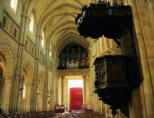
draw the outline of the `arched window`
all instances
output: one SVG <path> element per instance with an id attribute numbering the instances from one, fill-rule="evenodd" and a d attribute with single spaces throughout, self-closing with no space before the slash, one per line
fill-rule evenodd
<path id="1" fill-rule="evenodd" d="M 22 94 L 24 100 L 26 96 L 26 86 L 24 82 L 23 87 L 23 93 Z"/>
<path id="2" fill-rule="evenodd" d="M 32 14 L 30 18 L 29 31 L 32 32 L 33 32 L 34 26 L 34 16 Z"/>
<path id="3" fill-rule="evenodd" d="M 50 58 L 52 56 L 52 52 L 51 49 L 52 51 L 51 45 L 50 43 L 49 47 L 50 51 L 49 49 L 49 54 Z"/>
<path id="4" fill-rule="evenodd" d="M 50 50 L 49 53 L 50 58 L 52 54 Z"/>
<path id="5" fill-rule="evenodd" d="M 44 32 L 42 32 L 42 36 L 41 45 L 44 49 L 45 40 L 44 36 Z"/>
<path id="6" fill-rule="evenodd" d="M 10 3 L 10 7 L 14 9 L 16 12 L 18 0 L 11 0 Z"/>

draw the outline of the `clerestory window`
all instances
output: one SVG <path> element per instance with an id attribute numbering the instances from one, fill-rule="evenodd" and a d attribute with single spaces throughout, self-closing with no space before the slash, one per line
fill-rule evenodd
<path id="1" fill-rule="evenodd" d="M 16 12 L 18 0 L 11 0 L 10 3 L 10 7 L 14 9 Z"/>

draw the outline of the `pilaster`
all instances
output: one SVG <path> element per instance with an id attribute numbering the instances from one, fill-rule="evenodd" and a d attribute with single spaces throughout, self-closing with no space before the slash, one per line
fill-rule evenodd
<path id="1" fill-rule="evenodd" d="M 153 64 L 152 59 L 153 61 L 153 53 L 151 53 L 153 49 L 154 48 L 150 46 L 153 45 L 153 40 L 152 42 L 151 37 L 153 37 L 153 31 L 151 19 L 147 2 L 136 0 L 130 0 L 129 3 L 131 5 L 133 14 L 134 22 L 138 44 L 141 62 L 142 69 L 143 73 L 143 79 L 144 79 L 139 89 L 138 90 L 134 90 L 132 94 L 132 100 L 130 104 L 130 117 L 133 118 L 139 117 L 142 118 L 153 118 L 154 116 L 154 110 L 153 112 L 154 106 L 154 75 L 152 74 L 153 72 L 154 67 L 152 66 Z M 141 106 L 138 106 L 139 105 Z"/>
<path id="2" fill-rule="evenodd" d="M 38 105 L 35 103 L 39 102 L 37 100 L 37 92 L 38 84 L 37 86 L 38 72 L 38 65 L 39 61 L 38 63 L 39 59 L 39 49 L 41 37 L 39 34 L 39 32 L 36 36 L 36 43 L 35 54 L 36 58 L 34 64 L 34 73 L 32 82 L 31 95 L 31 105 L 30 110 L 33 111 L 37 111 L 36 105 Z"/>

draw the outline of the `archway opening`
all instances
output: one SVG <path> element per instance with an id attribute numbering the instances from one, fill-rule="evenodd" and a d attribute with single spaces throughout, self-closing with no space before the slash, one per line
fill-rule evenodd
<path id="1" fill-rule="evenodd" d="M 0 104 L 4 103 L 2 102 L 3 96 L 4 85 L 5 77 L 4 78 L 6 71 L 6 65 L 7 63 L 5 58 L 3 54 L 0 53 Z"/>
<path id="2" fill-rule="evenodd" d="M 81 110 L 81 108 L 83 104 L 83 80 L 69 80 L 68 82 L 68 86 L 70 93 L 69 91 L 70 95 L 70 111 L 79 110 Z"/>

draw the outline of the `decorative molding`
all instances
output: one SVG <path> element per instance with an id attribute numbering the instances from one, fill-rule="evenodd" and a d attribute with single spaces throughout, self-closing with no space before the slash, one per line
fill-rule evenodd
<path id="1" fill-rule="evenodd" d="M 19 25 L 17 23 L 5 9 L 3 12 L 3 14 L 5 14 L 9 17 L 12 22 L 13 20 L 13 24 L 14 22 L 15 24 L 19 29 Z"/>
<path id="2" fill-rule="evenodd" d="M 31 37 L 26 36 L 25 47 L 26 50 L 30 53 L 31 53 L 32 56 L 35 57 L 36 46 L 34 42 L 29 38 Z"/>
<path id="3" fill-rule="evenodd" d="M 0 27 L 2 30 L 3 31 L 15 41 L 18 43 L 19 43 L 18 40 L 20 27 L 19 26 L 16 22 L 9 14 L 6 10 L 4 10 L 2 16 L 2 18 L 0 22 Z"/>
<path id="4" fill-rule="evenodd" d="M 59 76 L 75 76 L 80 75 L 85 76 L 89 74 L 89 69 L 66 69 L 64 70 L 59 70 L 57 71 Z"/>
<path id="5" fill-rule="evenodd" d="M 2 43 L 1 45 L 0 43 L 0 50 L 2 53 L 2 55 L 3 53 L 7 62 L 9 58 L 10 60 L 11 58 L 10 62 L 12 60 L 13 61 L 14 60 L 14 56 L 11 49 L 10 48 L 7 44 Z M 4 54 L 4 52 L 5 52 L 5 53 Z M 7 59 L 7 57 L 8 57 L 8 58 Z"/>

